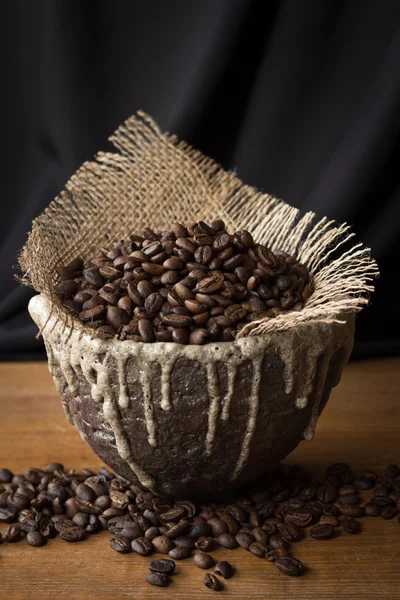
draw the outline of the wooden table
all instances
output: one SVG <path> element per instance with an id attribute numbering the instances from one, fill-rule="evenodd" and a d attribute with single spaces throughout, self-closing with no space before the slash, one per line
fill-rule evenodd
<path id="1" fill-rule="evenodd" d="M 317 600 L 368 599 L 400 599 L 400 525 L 396 522 L 369 518 L 362 521 L 363 532 L 356 536 L 343 534 L 330 541 L 318 541 L 308 538 L 296 546 L 296 554 L 308 567 L 307 575 L 297 579 L 286 578 L 267 562 L 256 558 L 242 549 L 230 551 L 220 549 L 214 555 L 220 559 L 230 560 L 237 570 L 237 575 L 226 583 L 226 589 L 219 597 L 251 599 L 299 600 L 313 598 Z M 132 554 L 120 556 L 108 547 L 109 533 L 103 532 L 79 544 L 69 544 L 55 538 L 42 548 L 32 548 L 24 542 L 0 545 L 0 598 L 7 599 L 112 599 L 117 600 L 125 598 L 190 600 L 215 598 L 215 593 L 207 591 L 202 582 L 204 572 L 193 566 L 190 560 L 178 563 L 177 574 L 169 588 L 163 589 L 146 585 L 144 580 L 149 560 Z M 387 463 L 400 462 L 400 359 L 353 363 L 347 367 L 340 385 L 334 392 L 318 426 L 315 441 L 302 443 L 287 461 L 297 462 L 316 473 L 323 471 L 330 462 L 348 461 L 356 470 L 366 466 L 381 470 Z M 20 473 L 29 466 L 43 466 L 52 461 L 59 461 L 78 470 L 84 466 L 96 469 L 101 463 L 82 441 L 75 429 L 67 423 L 46 365 L 42 363 L 0 365 L 0 464 Z"/>

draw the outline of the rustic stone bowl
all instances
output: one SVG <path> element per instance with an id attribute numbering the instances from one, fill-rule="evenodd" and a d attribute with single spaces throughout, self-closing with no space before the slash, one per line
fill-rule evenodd
<path id="1" fill-rule="evenodd" d="M 30 314 L 42 331 L 48 355 L 49 366 L 69 420 L 98 456 L 118 474 L 159 493 L 182 497 L 215 495 L 255 479 L 277 464 L 304 439 L 312 439 L 317 420 L 328 399 L 331 390 L 340 380 L 342 368 L 348 359 L 353 345 L 354 315 L 341 315 L 342 323 L 304 322 L 286 331 L 241 339 L 231 342 L 192 346 L 158 342 L 147 344 L 112 339 L 100 340 L 74 329 L 65 329 L 51 313 L 51 302 L 38 294 L 29 303 Z"/>

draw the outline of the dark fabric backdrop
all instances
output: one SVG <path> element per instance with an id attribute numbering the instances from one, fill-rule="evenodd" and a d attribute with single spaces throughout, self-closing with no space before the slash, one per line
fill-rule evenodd
<path id="1" fill-rule="evenodd" d="M 382 270 L 371 305 L 358 319 L 355 357 L 399 353 L 399 298 L 395 282 L 399 280 L 400 167 L 400 2 L 396 0 L 136 0 L 122 1 L 12 0 L 3 2 L 0 26 L 2 92 L 0 96 L 1 131 L 0 278 L 0 359 L 44 358 L 42 342 L 35 339 L 36 328 L 30 321 L 26 308 L 31 292 L 14 283 L 12 269 L 32 221 L 56 195 L 76 168 L 100 149 L 107 149 L 107 138 L 117 125 L 140 107 L 154 116 L 162 127 L 174 132 L 236 171 L 245 181 L 280 197 L 300 208 L 353 224 L 358 237 L 372 248 Z"/>

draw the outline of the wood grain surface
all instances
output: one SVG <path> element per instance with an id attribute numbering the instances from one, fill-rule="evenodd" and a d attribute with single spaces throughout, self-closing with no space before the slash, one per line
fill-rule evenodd
<path id="1" fill-rule="evenodd" d="M 316 541 L 309 537 L 295 547 L 295 553 L 307 566 L 307 573 L 301 578 L 293 579 L 283 576 L 270 563 L 256 558 L 243 550 L 217 550 L 214 557 L 231 561 L 237 572 L 234 578 L 226 582 L 225 590 L 218 595 L 206 589 L 202 582 L 204 572 L 193 566 L 190 559 L 179 563 L 172 584 L 166 589 L 149 586 L 144 580 L 149 560 L 132 554 L 119 555 L 111 550 L 108 544 L 111 534 L 103 532 L 79 544 L 69 544 L 58 539 L 51 540 L 44 548 L 32 548 L 24 542 L 0 545 L 0 599 L 41 599 L 98 600 L 131 598 L 142 599 L 206 600 L 216 597 L 248 599 L 300 600 L 385 599 L 400 600 L 400 526 L 396 519 L 389 521 L 362 518 L 362 533 L 355 536 L 343 534 L 330 541 Z M 347 460 L 356 471 L 366 466 L 382 470 L 387 463 L 400 462 L 400 358 L 353 363 L 346 367 L 341 383 L 334 391 L 317 428 L 315 439 L 311 442 L 303 442 L 287 461 L 300 463 L 315 474 L 322 472 L 332 462 Z M 77 470 L 85 466 L 95 469 L 101 464 L 73 427 L 67 423 L 45 363 L 2 364 L 0 369 L 0 467 L 7 467 L 18 473 L 31 466 L 45 466 L 48 462 L 58 461 Z M 6 525 L 0 525 L 0 530 L 4 532 Z"/>

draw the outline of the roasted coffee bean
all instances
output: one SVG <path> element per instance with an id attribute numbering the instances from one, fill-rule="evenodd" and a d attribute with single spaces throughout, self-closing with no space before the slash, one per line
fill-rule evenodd
<path id="1" fill-rule="evenodd" d="M 174 571 L 176 566 L 174 560 L 164 559 L 157 559 L 150 562 L 149 567 L 150 571 L 156 573 L 163 573 L 167 575 L 171 575 Z"/>
<path id="2" fill-rule="evenodd" d="M 350 534 L 355 534 L 359 532 L 360 531 L 360 527 L 358 522 L 354 520 L 355 519 L 349 516 L 345 516 L 341 521 L 341 526 L 344 531 Z"/>
<path id="3" fill-rule="evenodd" d="M 174 543 L 176 547 L 184 547 L 193 550 L 195 549 L 195 545 L 194 541 L 190 538 L 188 536 L 184 535 L 185 536 L 180 536 L 176 538 L 174 538 Z"/>
<path id="4" fill-rule="evenodd" d="M 256 541 L 254 536 L 249 532 L 248 532 L 242 531 L 244 532 L 239 532 L 236 536 L 236 540 L 239 545 L 245 549 L 248 550 L 251 544 Z"/>
<path id="5" fill-rule="evenodd" d="M 381 517 L 386 520 L 389 520 L 393 518 L 398 514 L 398 508 L 392 505 L 387 505 L 382 507 L 381 513 Z"/>
<path id="6" fill-rule="evenodd" d="M 168 585 L 169 581 L 168 575 L 167 575 L 163 573 L 151 573 L 146 576 L 146 582 L 152 585 L 153 585 L 161 587 L 165 587 Z"/>
<path id="7" fill-rule="evenodd" d="M 238 547 L 238 543 L 234 535 L 230 533 L 223 533 L 218 536 L 218 543 L 223 547 L 229 549 L 237 548 Z"/>
<path id="8" fill-rule="evenodd" d="M 168 553 L 168 555 L 171 559 L 176 560 L 183 560 L 187 558 L 191 555 L 192 551 L 191 549 L 185 546 L 177 546 L 179 547 L 172 548 Z"/>
<path id="9" fill-rule="evenodd" d="M 321 502 L 326 503 L 330 503 L 334 502 L 337 496 L 337 492 L 336 488 L 332 485 L 328 483 L 321 485 L 317 490 L 317 499 Z"/>
<path id="10" fill-rule="evenodd" d="M 47 538 L 43 536 L 40 532 L 41 531 L 31 531 L 27 533 L 26 538 L 27 543 L 32 546 L 36 547 L 40 547 L 44 546 L 47 542 Z"/>
<path id="11" fill-rule="evenodd" d="M 301 529 L 293 523 L 283 523 L 278 525 L 278 530 L 281 537 L 285 540 L 289 542 L 298 542 L 302 537 Z"/>
<path id="12" fill-rule="evenodd" d="M 217 537 L 222 534 L 228 532 L 228 526 L 226 522 L 221 519 L 217 517 L 213 517 L 207 521 L 209 526 L 211 527 L 212 533 L 214 537 Z"/>
<path id="13" fill-rule="evenodd" d="M 216 547 L 216 543 L 214 539 L 215 538 L 210 537 L 202 536 L 195 542 L 195 546 L 196 548 L 205 552 L 209 552 L 215 549 Z"/>
<path id="14" fill-rule="evenodd" d="M 157 537 L 152 540 L 152 544 L 155 550 L 160 553 L 163 554 L 168 554 L 168 553 L 174 546 L 174 542 L 170 539 L 164 535 L 162 535 Z"/>
<path id="15" fill-rule="evenodd" d="M 311 524 L 313 520 L 313 516 L 311 511 L 305 509 L 291 514 L 286 514 L 285 521 L 288 523 L 292 523 L 299 527 L 306 527 Z"/>
<path id="16" fill-rule="evenodd" d="M 334 529 L 331 525 L 327 524 L 320 524 L 313 526 L 310 530 L 310 534 L 314 539 L 321 540 L 329 539 L 333 537 L 334 533 Z"/>
<path id="17" fill-rule="evenodd" d="M 190 527 L 190 522 L 186 519 L 182 519 L 177 523 L 170 522 L 169 525 L 170 528 L 166 532 L 165 534 L 168 538 L 173 539 L 182 535 L 188 531 Z"/>
<path id="18" fill-rule="evenodd" d="M 221 581 L 214 575 L 209 573 L 207 573 L 204 577 L 203 581 L 205 586 L 209 589 L 213 591 L 219 591 L 223 590 L 223 585 Z"/>
<path id="19" fill-rule="evenodd" d="M 303 572 L 304 568 L 302 562 L 297 559 L 289 556 L 285 556 L 275 561 L 275 565 L 278 569 L 281 572 L 285 575 L 289 576 L 294 577 L 300 576 Z"/>
<path id="20" fill-rule="evenodd" d="M 373 517 L 377 517 L 381 515 L 382 509 L 384 507 L 377 505 L 370 502 L 368 502 L 364 507 L 364 512 L 365 516 Z"/>
<path id="21" fill-rule="evenodd" d="M 0 483 L 10 483 L 12 480 L 14 476 L 12 472 L 8 469 L 4 468 L 1 468 L 0 471 Z"/>
<path id="22" fill-rule="evenodd" d="M 147 556 L 152 552 L 153 548 L 153 544 L 154 540 L 151 541 L 144 537 L 138 537 L 138 538 L 131 540 L 131 547 L 133 551 L 141 556 Z M 154 545 L 154 549 L 158 550 Z"/>
<path id="23" fill-rule="evenodd" d="M 116 537 L 111 539 L 109 543 L 111 548 L 117 552 L 120 553 L 125 554 L 131 552 L 131 544 L 129 540 L 121 535 L 117 535 Z"/>
<path id="24" fill-rule="evenodd" d="M 281 535 L 277 534 L 275 534 L 270 536 L 269 541 L 269 545 L 272 549 L 281 548 L 288 548 L 288 544 L 286 540 L 283 539 Z"/>
<path id="25" fill-rule="evenodd" d="M 260 542 L 254 542 L 249 546 L 248 550 L 254 555 L 259 558 L 264 558 L 266 554 L 268 551 L 268 547 L 264 544 Z"/>
<path id="26" fill-rule="evenodd" d="M 384 474 L 387 477 L 393 479 L 400 477 L 400 469 L 398 465 L 395 464 L 391 464 L 386 467 Z"/>
<path id="27" fill-rule="evenodd" d="M 340 507 L 340 513 L 343 515 L 351 517 L 359 517 L 363 516 L 364 512 L 364 508 L 358 505 L 345 505 Z"/>
<path id="28" fill-rule="evenodd" d="M 328 515 L 322 515 L 320 518 L 319 523 L 321 524 L 325 524 L 329 525 L 333 527 L 338 527 L 340 524 L 339 518 L 335 516 L 330 514 L 326 514 Z"/>
<path id="29" fill-rule="evenodd" d="M 194 553 L 193 559 L 193 563 L 198 567 L 202 569 L 208 569 L 215 565 L 215 561 L 213 557 L 205 552 L 198 550 Z"/>
<path id="30" fill-rule="evenodd" d="M 251 532 L 255 540 L 255 541 L 260 542 L 264 544 L 268 544 L 269 534 L 261 527 L 255 527 L 251 529 Z"/>
<path id="31" fill-rule="evenodd" d="M 160 530 L 158 527 L 152 526 L 145 531 L 145 535 L 146 539 L 151 540 L 152 540 L 160 535 Z M 134 535 L 128 539 L 132 539 L 130 540 L 140 536 Z"/>
<path id="32" fill-rule="evenodd" d="M 341 505 L 352 505 L 357 504 L 359 500 L 358 495 L 357 493 L 346 493 L 342 495 L 340 495 L 338 500 Z"/>
<path id="33" fill-rule="evenodd" d="M 230 579 L 234 574 L 234 569 L 232 565 L 227 561 L 219 561 L 215 566 L 214 570 L 217 575 L 221 576 L 225 579 Z"/>
<path id="34" fill-rule="evenodd" d="M 10 525 L 4 535 L 4 540 L 9 543 L 13 543 L 18 541 L 20 539 L 21 535 L 21 526 L 20 524 L 16 524 L 14 525 Z"/>
<path id="35" fill-rule="evenodd" d="M 208 332 L 206 329 L 198 328 L 190 332 L 189 339 L 189 344 L 196 345 L 201 345 L 205 343 L 208 337 Z"/>
<path id="36" fill-rule="evenodd" d="M 0 523 L 10 523 L 14 521 L 17 513 L 16 509 L 6 508 L 0 508 Z"/>
<path id="37" fill-rule="evenodd" d="M 86 536 L 85 530 L 73 524 L 72 527 L 62 528 L 58 536 L 65 541 L 70 542 L 75 542 L 82 541 Z"/>
<path id="38" fill-rule="evenodd" d="M 286 549 L 282 548 L 278 548 L 276 549 L 268 550 L 265 556 L 265 559 L 269 562 L 275 562 L 279 559 L 283 557 L 288 556 L 288 552 Z"/>

